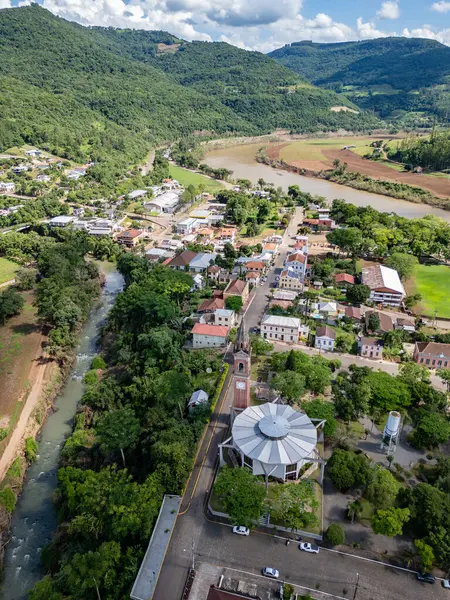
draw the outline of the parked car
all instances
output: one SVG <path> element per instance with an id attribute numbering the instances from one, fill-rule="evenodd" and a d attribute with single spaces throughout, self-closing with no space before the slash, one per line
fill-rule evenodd
<path id="1" fill-rule="evenodd" d="M 277 569 L 269 567 L 264 567 L 262 570 L 262 574 L 267 577 L 275 579 L 278 579 L 279 577 L 279 572 Z"/>
<path id="2" fill-rule="evenodd" d="M 234 526 L 232 530 L 234 534 L 240 535 L 247 536 L 251 533 L 250 532 L 249 528 L 242 526 Z"/>
<path id="3" fill-rule="evenodd" d="M 417 574 L 417 578 L 419 581 L 428 583 L 433 584 L 436 582 L 436 579 L 432 574 L 428 573 L 424 573 L 418 572 Z"/>
<path id="4" fill-rule="evenodd" d="M 299 549 L 306 552 L 318 554 L 320 550 L 318 546 L 310 543 L 305 542 L 301 542 L 299 545 Z"/>
<path id="5" fill-rule="evenodd" d="M 442 587 L 444 587 L 446 589 L 450 589 L 450 580 L 445 579 L 443 580 L 442 581 Z"/>

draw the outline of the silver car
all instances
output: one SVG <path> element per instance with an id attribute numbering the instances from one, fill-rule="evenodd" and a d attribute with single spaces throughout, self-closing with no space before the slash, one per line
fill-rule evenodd
<path id="1" fill-rule="evenodd" d="M 265 576 L 270 578 L 277 579 L 279 578 L 279 572 L 277 569 L 269 567 L 266 567 L 262 569 L 262 574 Z"/>

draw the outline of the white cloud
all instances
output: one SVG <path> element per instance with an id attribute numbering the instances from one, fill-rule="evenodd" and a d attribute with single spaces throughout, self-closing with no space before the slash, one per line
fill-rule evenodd
<path id="1" fill-rule="evenodd" d="M 405 37 L 416 37 L 420 38 L 433 39 L 443 44 L 450 46 L 450 28 L 445 29 L 436 31 L 429 25 L 423 25 L 421 28 L 417 28 L 412 30 L 405 28 L 401 34 Z"/>
<path id="2" fill-rule="evenodd" d="M 431 7 L 431 9 L 437 12 L 441 13 L 445 13 L 450 12 L 450 2 L 442 0 L 441 1 L 433 3 Z"/>
<path id="3" fill-rule="evenodd" d="M 373 22 L 368 22 L 364 23 L 362 18 L 360 16 L 357 20 L 357 26 L 356 28 L 358 36 L 358 39 L 372 39 L 389 36 L 390 34 L 376 29 L 376 28 Z"/>
<path id="4" fill-rule="evenodd" d="M 166 12 L 164 4 L 161 0 L 150 0 L 150 2 L 142 2 L 135 0 L 128 4 L 120 0 L 43 0 L 43 7 L 64 18 L 87 25 L 110 26 L 114 27 L 164 30 L 187 40 L 196 40 L 211 41 L 211 35 L 196 30 L 192 25 L 192 12 Z"/>
<path id="5" fill-rule="evenodd" d="M 398 3 L 399 2 L 388 0 L 383 2 L 380 9 L 376 13 L 378 18 L 383 19 L 398 19 L 400 15 L 400 11 Z"/>
<path id="6" fill-rule="evenodd" d="M 9 8 L 11 7 L 11 1 L 9 0 L 0 0 L 0 9 Z"/>

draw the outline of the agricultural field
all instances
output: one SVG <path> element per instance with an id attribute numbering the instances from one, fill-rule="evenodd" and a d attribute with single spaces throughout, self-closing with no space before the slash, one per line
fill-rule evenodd
<path id="1" fill-rule="evenodd" d="M 5 258 L 0 257 L 0 285 L 4 283 L 13 279 L 18 268 L 17 264 Z"/>
<path id="2" fill-rule="evenodd" d="M 373 150 L 370 145 L 373 141 L 382 139 L 392 145 L 401 139 L 399 135 L 393 136 L 383 135 L 344 137 L 336 137 L 305 139 L 294 142 L 271 144 L 266 146 L 265 151 L 268 157 L 273 160 L 283 160 L 287 163 L 299 168 L 314 171 L 333 170 L 333 162 L 337 159 L 342 163 L 347 163 L 347 170 L 351 172 L 358 172 L 377 180 L 390 181 L 406 184 L 424 189 L 439 197 L 449 198 L 449 186 L 448 177 L 438 177 L 433 174 L 421 174 L 404 171 L 402 165 L 389 162 L 385 160 L 369 160 L 362 157 Z M 343 149 L 349 146 L 355 146 L 355 148 Z"/>
<path id="3" fill-rule="evenodd" d="M 436 310 L 438 318 L 450 318 L 450 267 L 443 265 L 417 265 L 415 271 L 414 275 L 406 284 L 408 294 L 414 293 L 418 293 L 422 295 L 422 300 L 419 305 L 415 307 L 415 311 L 426 315 L 433 316 Z"/>
<path id="4" fill-rule="evenodd" d="M 12 429 L 20 414 L 22 407 L 22 401 L 27 391 L 31 386 L 29 379 L 30 371 L 34 361 L 40 350 L 42 339 L 40 327 L 36 322 L 36 309 L 33 305 L 33 295 L 30 291 L 24 294 L 26 303 L 21 314 L 8 320 L 7 324 L 0 328 L 0 428 Z"/>
<path id="5" fill-rule="evenodd" d="M 202 185 L 206 188 L 204 190 L 213 194 L 217 192 L 225 187 L 221 181 L 215 180 L 198 173 L 193 172 L 178 166 L 170 165 L 169 169 L 171 177 L 177 180 L 185 188 L 191 185 L 197 186 Z"/>

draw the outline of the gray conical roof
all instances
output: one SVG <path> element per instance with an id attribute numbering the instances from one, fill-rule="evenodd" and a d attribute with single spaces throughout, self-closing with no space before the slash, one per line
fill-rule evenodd
<path id="1" fill-rule="evenodd" d="M 237 332 L 237 335 L 234 350 L 236 352 L 243 351 L 248 353 L 249 351 L 250 344 L 248 331 L 245 324 L 245 320 L 243 317 Z"/>

